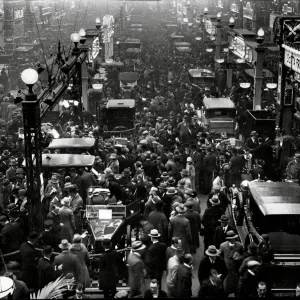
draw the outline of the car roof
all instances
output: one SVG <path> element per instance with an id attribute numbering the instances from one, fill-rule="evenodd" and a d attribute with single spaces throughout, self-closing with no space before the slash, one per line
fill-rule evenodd
<path id="1" fill-rule="evenodd" d="M 194 78 L 211 77 L 215 77 L 215 73 L 212 71 L 208 69 L 191 69 L 188 71 L 190 75 Z"/>
<path id="2" fill-rule="evenodd" d="M 137 53 L 141 52 L 141 49 L 139 48 L 128 48 L 126 51 L 126 52 L 131 53 Z"/>
<path id="3" fill-rule="evenodd" d="M 133 99 L 112 99 L 108 101 L 106 106 L 107 110 L 109 108 L 123 108 L 121 107 L 130 108 L 134 108 L 135 106 L 135 100 Z"/>
<path id="4" fill-rule="evenodd" d="M 212 109 L 227 108 L 235 108 L 235 104 L 234 103 L 231 99 L 227 98 L 204 98 L 203 101 L 204 106 L 208 109 Z"/>
<path id="5" fill-rule="evenodd" d="M 260 211 L 265 215 L 300 215 L 300 189 L 299 185 L 293 182 L 250 182 L 249 187 L 252 197 L 259 207 Z"/>
<path id="6" fill-rule="evenodd" d="M 127 38 L 125 41 L 125 43 L 140 43 L 140 39 Z"/>
<path id="7" fill-rule="evenodd" d="M 49 146 L 48 145 L 48 149 L 53 149 L 78 148 L 89 148 L 94 146 L 95 142 L 95 138 L 86 137 L 84 138 L 63 138 L 53 139 Z"/>
<path id="8" fill-rule="evenodd" d="M 45 167 L 89 167 L 93 166 L 95 160 L 95 156 L 90 155 L 70 154 L 42 154 L 42 166 Z"/>
<path id="9" fill-rule="evenodd" d="M 175 46 L 187 46 L 188 47 L 192 45 L 188 42 L 175 42 Z"/>
<path id="10" fill-rule="evenodd" d="M 137 81 L 138 79 L 138 72 L 120 72 L 119 75 L 119 80 L 120 80 L 127 81 L 125 80 L 132 81 Z"/>

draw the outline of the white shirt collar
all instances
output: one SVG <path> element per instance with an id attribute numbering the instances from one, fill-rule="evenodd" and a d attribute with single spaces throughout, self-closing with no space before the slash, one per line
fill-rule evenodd
<path id="1" fill-rule="evenodd" d="M 255 276 L 255 273 L 252 271 L 248 269 L 248 271 L 251 275 Z"/>
<path id="2" fill-rule="evenodd" d="M 154 244 L 160 242 L 158 240 L 154 240 L 152 243 Z"/>
<path id="3" fill-rule="evenodd" d="M 223 231 L 227 231 L 228 226 L 227 224 L 224 228 L 223 226 Z"/>
<path id="4" fill-rule="evenodd" d="M 212 264 L 216 262 L 214 261 L 213 260 L 210 256 L 209 259 Z"/>
<path id="5" fill-rule="evenodd" d="M 191 266 L 185 263 L 184 262 L 184 266 L 185 266 L 190 269 L 191 267 Z"/>

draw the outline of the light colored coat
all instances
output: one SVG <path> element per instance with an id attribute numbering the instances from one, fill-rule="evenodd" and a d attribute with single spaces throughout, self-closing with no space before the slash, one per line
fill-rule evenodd
<path id="1" fill-rule="evenodd" d="M 128 267 L 129 281 L 130 293 L 131 297 L 135 296 L 140 295 L 143 297 L 145 290 L 144 270 L 145 268 L 144 263 L 140 256 L 137 253 L 133 252 L 128 255 L 127 261 Z"/>

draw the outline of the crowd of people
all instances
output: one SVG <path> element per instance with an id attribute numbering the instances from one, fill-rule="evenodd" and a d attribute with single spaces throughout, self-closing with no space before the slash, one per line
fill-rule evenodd
<path id="1" fill-rule="evenodd" d="M 125 145 L 114 144 L 114 139 L 106 134 L 96 120 L 86 118 L 84 124 L 77 125 L 70 119 L 61 120 L 59 124 L 50 124 L 62 138 L 94 137 L 96 141 L 94 149 L 95 163 L 92 168 L 59 168 L 49 174 L 45 174 L 43 206 L 44 228 L 43 232 L 32 231 L 28 211 L 31 196 L 27 192 L 27 188 L 24 164 L 25 144 L 18 130 L 23 127 L 22 114 L 20 106 L 6 88 L 0 98 L 1 129 L 0 146 L 0 198 L 1 250 L 6 262 L 6 276 L 14 281 L 13 299 L 25 299 L 30 293 L 41 289 L 61 276 L 67 280 L 68 290 L 63 293 L 63 298 L 85 299 L 84 291 L 92 284 L 91 259 L 85 240 L 85 225 L 82 212 L 88 200 L 87 190 L 92 186 L 99 186 L 109 189 L 109 196 L 103 200 L 103 204 L 127 204 L 138 200 L 140 204 L 140 227 L 131 244 L 131 250 L 127 258 L 129 292 L 117 292 L 119 264 L 124 263 L 108 238 L 102 241 L 104 251 L 99 260 L 99 288 L 104 291 L 104 298 L 144 297 L 149 298 L 172 297 L 226 297 L 233 294 L 239 297 L 270 297 L 272 284 L 268 275 L 273 261 L 273 254 L 268 235 L 263 235 L 263 241 L 259 244 L 250 243 L 245 250 L 240 242 L 228 210 L 229 200 L 225 190 L 233 185 L 240 186 L 249 161 L 252 170 L 248 175 L 257 180 L 275 180 L 272 169 L 279 159 L 280 144 L 275 144 L 273 137 L 266 134 L 259 136 L 254 130 L 244 144 L 247 154 L 235 147 L 219 148 L 217 139 L 203 128 L 197 112 L 204 96 L 217 96 L 214 90 L 195 92 L 188 80 L 188 69 L 198 67 L 212 69 L 213 59 L 209 55 L 204 57 L 197 54 L 175 54 L 169 40 L 170 32 L 155 21 L 153 12 L 144 21 L 144 30 L 148 34 L 139 36 L 143 47 L 143 62 L 140 68 L 140 84 L 134 90 L 135 99 L 140 105 L 136 117 L 136 135 Z M 200 288 L 197 295 L 193 294 L 192 272 L 194 256 L 198 254 L 203 235 L 204 251 L 197 271 Z M 299 159 L 300 155 L 296 153 L 295 158 L 286 167 L 292 179 L 299 178 Z M 206 203 L 201 203 L 199 193 L 206 195 Z M 221 157 L 227 157 L 225 167 L 219 163 Z M 100 181 L 92 170 L 104 175 Z M 173 82 L 168 84 L 168 75 L 171 71 Z M 108 87 L 104 87 L 105 94 L 110 94 Z M 141 102 L 144 97 L 153 101 Z M 46 148 L 43 153 L 51 153 Z M 116 178 L 117 173 L 123 176 Z M 161 288 L 166 285 L 167 291 Z"/>

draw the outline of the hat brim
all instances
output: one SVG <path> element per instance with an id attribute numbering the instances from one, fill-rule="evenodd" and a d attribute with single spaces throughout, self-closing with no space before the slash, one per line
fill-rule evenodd
<path id="1" fill-rule="evenodd" d="M 173 195 L 177 194 L 176 190 L 174 193 L 166 192 L 166 195 Z"/>
<path id="2" fill-rule="evenodd" d="M 70 248 L 71 246 L 71 245 L 69 242 L 67 248 L 65 245 L 59 244 L 59 248 L 63 250 L 66 250 Z"/>
<path id="3" fill-rule="evenodd" d="M 183 213 L 187 211 L 187 207 L 183 207 L 185 208 L 182 210 L 177 207 L 176 206 L 176 211 L 180 213 Z"/>
<path id="4" fill-rule="evenodd" d="M 156 237 L 157 238 L 161 236 L 161 234 L 159 233 L 156 235 L 151 235 L 151 233 L 147 235 L 151 237 Z"/>
<path id="5" fill-rule="evenodd" d="M 219 219 L 218 222 L 225 223 L 229 223 L 229 220 L 225 220 Z"/>
<path id="6" fill-rule="evenodd" d="M 209 199 L 209 201 L 212 205 L 216 205 L 220 204 L 220 200 L 218 198 L 218 202 L 216 203 L 211 200 L 213 199 Z"/>
<path id="7" fill-rule="evenodd" d="M 133 247 L 132 250 L 133 251 L 137 251 L 145 249 L 147 247 L 143 244 L 138 248 L 134 249 Z"/>
<path id="8" fill-rule="evenodd" d="M 218 249 L 217 252 L 214 254 L 210 253 L 208 250 L 208 248 L 205 252 L 206 255 L 211 256 L 218 256 L 220 252 Z"/>
<path id="9" fill-rule="evenodd" d="M 225 240 L 229 240 L 233 239 L 238 238 L 238 235 L 237 234 L 231 237 L 226 237 Z"/>

